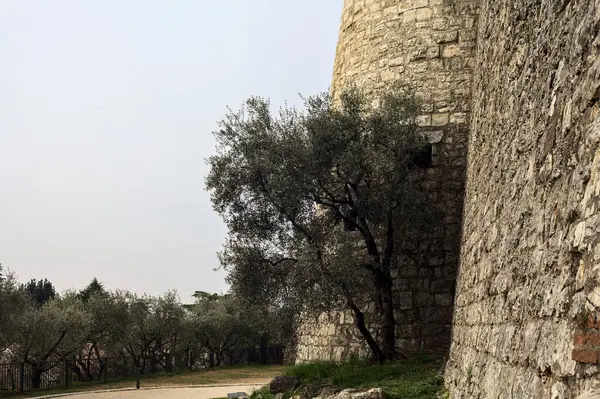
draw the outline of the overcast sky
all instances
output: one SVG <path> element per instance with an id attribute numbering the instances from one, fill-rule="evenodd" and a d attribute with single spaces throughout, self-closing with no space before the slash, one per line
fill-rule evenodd
<path id="1" fill-rule="evenodd" d="M 196 290 L 219 292 L 227 290 L 223 272 L 212 271 L 218 265 L 217 254 L 226 234 L 226 228 L 211 206 L 208 193 L 204 191 L 205 160 L 214 150 L 213 131 L 229 105 L 237 109 L 244 99 L 255 94 L 271 98 L 274 104 L 298 101 L 297 93 L 312 94 L 327 90 L 331 78 L 342 0 L 94 0 L 0 0 L 0 262 L 17 273 L 20 280 L 47 278 L 60 290 L 83 287 L 95 276 L 110 289 L 121 288 L 140 293 L 159 294 L 175 288 L 185 301 Z"/>

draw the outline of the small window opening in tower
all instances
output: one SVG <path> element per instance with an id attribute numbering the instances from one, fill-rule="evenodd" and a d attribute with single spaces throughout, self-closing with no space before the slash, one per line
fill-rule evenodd
<path id="1" fill-rule="evenodd" d="M 432 144 L 428 144 L 419 151 L 414 155 L 413 160 L 414 164 L 418 167 L 423 168 L 431 167 L 433 164 L 433 148 Z"/>

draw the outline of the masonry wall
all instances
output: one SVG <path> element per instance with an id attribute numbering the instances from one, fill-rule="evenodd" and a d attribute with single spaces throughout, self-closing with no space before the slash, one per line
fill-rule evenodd
<path id="1" fill-rule="evenodd" d="M 450 325 L 459 249 L 460 219 L 462 208 L 472 75 L 475 61 L 477 9 L 475 0 L 345 0 L 332 82 L 332 94 L 337 95 L 345 85 L 356 84 L 372 95 L 396 81 L 413 84 L 424 105 L 418 122 L 428 134 L 433 147 L 433 166 L 420 171 L 420 183 L 432 206 L 442 210 L 439 221 L 425 231 L 416 231 L 401 242 L 395 279 L 398 350 L 406 353 L 423 350 L 446 354 L 450 343 Z M 297 331 L 296 362 L 312 360 L 343 360 L 353 355 L 366 356 L 368 351 L 357 334 L 352 315 L 346 312 L 334 312 L 317 316 L 305 316 Z"/>
<path id="2" fill-rule="evenodd" d="M 600 2 L 596 0 L 482 0 L 479 22 L 477 56 L 476 60 L 460 268 L 450 356 L 446 372 L 446 381 L 453 398 L 573 398 L 590 389 L 598 379 L 600 348 L 598 308 L 600 304 L 600 202 L 600 36 Z"/>

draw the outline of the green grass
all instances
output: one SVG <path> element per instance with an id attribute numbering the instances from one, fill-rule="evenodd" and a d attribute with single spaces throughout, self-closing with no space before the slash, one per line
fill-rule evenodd
<path id="1" fill-rule="evenodd" d="M 286 397 L 296 394 L 312 397 L 316 396 L 322 389 L 329 389 L 335 391 L 347 388 L 356 388 L 367 389 L 377 387 L 382 388 L 388 397 L 392 399 L 434 399 L 441 392 L 443 385 L 443 379 L 439 372 L 441 364 L 424 356 L 420 356 L 384 365 L 370 365 L 363 361 L 354 360 L 346 363 L 318 362 L 299 365 L 285 371 L 285 375 L 298 377 L 302 386 L 293 393 L 289 393 Z M 253 394 L 251 399 L 273 399 L 271 395 L 264 389 Z"/>

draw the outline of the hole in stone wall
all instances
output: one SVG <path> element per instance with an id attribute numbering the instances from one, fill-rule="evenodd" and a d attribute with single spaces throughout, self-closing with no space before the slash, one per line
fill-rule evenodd
<path id="1" fill-rule="evenodd" d="M 424 168 L 431 167 L 433 163 L 433 148 L 432 144 L 428 144 L 415 153 L 413 157 L 413 161 L 414 165 L 420 168 Z"/>

